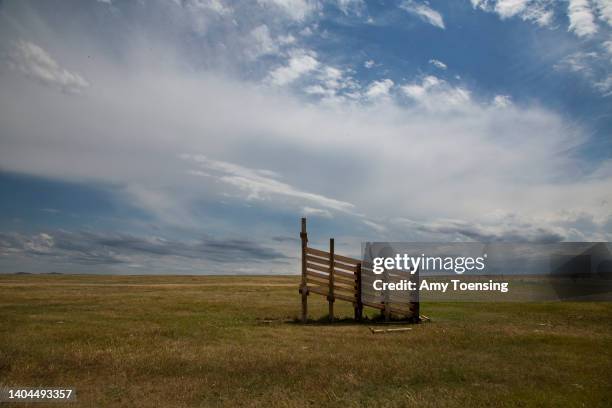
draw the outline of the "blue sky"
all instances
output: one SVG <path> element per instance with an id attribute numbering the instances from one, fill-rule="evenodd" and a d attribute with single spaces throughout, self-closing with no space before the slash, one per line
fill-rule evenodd
<path id="1" fill-rule="evenodd" d="M 314 245 L 322 245 L 333 235 L 341 252 L 358 256 L 361 241 L 610 241 L 612 234 L 612 4 L 606 0 L 390 1 L 328 0 L 262 0 L 247 2 L 217 0 L 87 1 L 3 1 L 0 9 L 0 272 L 167 273 L 297 273 L 297 235 L 300 216 L 308 216 Z"/>

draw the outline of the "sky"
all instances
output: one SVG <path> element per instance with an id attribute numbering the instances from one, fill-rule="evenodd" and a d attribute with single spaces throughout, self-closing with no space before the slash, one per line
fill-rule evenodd
<path id="1" fill-rule="evenodd" d="M 363 241 L 476 242 L 515 242 L 612 241 L 612 2 L 608 0 L 394 0 L 256 0 L 0 1 L 0 273 L 33 272 L 144 274 L 271 274 L 299 273 L 299 217 L 307 216 L 310 244 L 323 249 L 334 236 L 338 253 L 358 257 Z"/>

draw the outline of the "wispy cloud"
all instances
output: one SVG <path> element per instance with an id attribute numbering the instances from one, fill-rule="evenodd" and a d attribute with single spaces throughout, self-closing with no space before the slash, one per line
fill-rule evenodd
<path id="1" fill-rule="evenodd" d="M 185 154 L 180 157 L 198 164 L 203 169 L 210 173 L 211 176 L 246 193 L 246 199 L 259 200 L 277 196 L 300 200 L 304 200 L 325 208 L 337 211 L 348 212 L 353 210 L 353 204 L 331 198 L 318 194 L 306 192 L 298 189 L 286 183 L 279 180 L 280 175 L 268 170 L 256 169 L 249 168 L 232 163 L 210 159 L 202 155 L 193 155 Z"/>
<path id="2" fill-rule="evenodd" d="M 8 63 L 11 68 L 40 83 L 60 90 L 69 93 L 80 93 L 90 85 L 80 74 L 68 70 L 64 68 L 43 49 L 37 45 L 31 42 L 20 40 L 13 47 L 9 55 Z"/>
<path id="3" fill-rule="evenodd" d="M 432 65 L 437 68 L 442 70 L 446 70 L 447 69 L 447 65 L 441 61 L 440 61 L 436 59 L 430 59 L 429 62 Z"/>
<path id="4" fill-rule="evenodd" d="M 569 71 L 580 75 L 590 84 L 592 88 L 599 92 L 603 96 L 612 96 L 612 73 L 607 69 L 598 69 L 598 67 L 607 67 L 610 63 L 610 56 L 594 51 L 577 51 L 565 57 L 558 63 L 554 66 L 557 71 Z"/>
<path id="5" fill-rule="evenodd" d="M 416 0 L 406 0 L 401 3 L 400 7 L 411 14 L 418 16 L 422 20 L 438 28 L 445 29 L 444 21 L 442 15 L 437 11 L 433 9 L 427 4 L 415 1 Z"/>

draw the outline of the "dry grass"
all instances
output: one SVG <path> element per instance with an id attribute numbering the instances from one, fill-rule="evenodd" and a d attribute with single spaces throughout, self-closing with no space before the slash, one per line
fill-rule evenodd
<path id="1" fill-rule="evenodd" d="M 372 335 L 367 326 L 349 323 L 299 325 L 285 320 L 295 318 L 299 312 L 298 277 L 208 277 L 0 276 L 0 384 L 19 386 L 75 386 L 79 402 L 68 406 L 122 406 L 158 407 L 214 406 L 283 407 L 326 406 L 360 407 L 449 406 L 556 406 L 577 407 L 610 406 L 612 367 L 612 305 L 608 303 L 484 304 L 423 304 L 422 311 L 433 318 L 432 323 L 415 326 L 410 332 Z M 322 317 L 327 307 L 322 297 L 310 296 L 311 316 Z M 338 313 L 351 316 L 351 306 L 338 301 Z"/>

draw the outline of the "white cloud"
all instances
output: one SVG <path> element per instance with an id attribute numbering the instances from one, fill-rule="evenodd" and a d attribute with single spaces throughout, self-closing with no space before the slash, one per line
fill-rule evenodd
<path id="1" fill-rule="evenodd" d="M 365 5 L 364 0 L 335 0 L 339 9 L 345 14 L 354 13 L 359 14 L 361 10 Z"/>
<path id="2" fill-rule="evenodd" d="M 445 30 L 445 26 L 442 15 L 438 12 L 430 7 L 429 5 L 412 0 L 406 0 L 401 3 L 400 7 L 410 13 L 417 16 L 422 20 L 432 25 Z"/>
<path id="3" fill-rule="evenodd" d="M 500 108 L 505 108 L 512 105 L 512 100 L 510 96 L 508 95 L 496 95 L 493 100 L 493 105 Z"/>
<path id="4" fill-rule="evenodd" d="M 568 8 L 568 16 L 570 20 L 569 31 L 573 32 L 580 37 L 585 37 L 593 35 L 597 32 L 597 26 L 595 23 L 593 14 L 588 0 L 570 0 Z"/>
<path id="5" fill-rule="evenodd" d="M 466 88 L 460 87 L 454 87 L 444 80 L 431 75 L 423 78 L 419 81 L 404 85 L 401 88 L 404 94 L 415 102 L 420 106 L 432 111 L 442 111 L 450 109 L 464 109 L 470 106 L 469 103 L 471 99 L 470 93 Z"/>
<path id="6" fill-rule="evenodd" d="M 211 11 L 217 14 L 222 15 L 226 15 L 232 13 L 232 9 L 225 5 L 222 1 L 218 0 L 183 0 L 179 3 L 181 4 L 192 12 L 205 11 Z"/>
<path id="7" fill-rule="evenodd" d="M 299 78 L 303 75 L 316 69 L 320 65 L 316 58 L 316 54 L 305 50 L 294 50 L 292 53 L 287 65 L 279 67 L 269 73 L 269 80 L 272 84 L 281 86 L 289 84 Z"/>
<path id="8" fill-rule="evenodd" d="M 250 36 L 253 41 L 252 45 L 248 51 L 253 57 L 258 57 L 262 55 L 277 53 L 278 51 L 278 44 L 271 38 L 268 26 L 264 24 L 259 26 L 255 28 L 251 31 Z"/>
<path id="9" fill-rule="evenodd" d="M 385 79 L 372 82 L 367 89 L 365 96 L 370 99 L 375 99 L 384 98 L 388 96 L 390 91 L 394 84 L 394 82 L 390 79 Z"/>
<path id="10" fill-rule="evenodd" d="M 313 0 L 257 0 L 260 5 L 267 6 L 271 6 L 275 7 L 292 19 L 297 21 L 301 21 L 307 18 L 308 16 L 319 8 L 318 2 Z"/>
<path id="11" fill-rule="evenodd" d="M 431 64 L 437 68 L 444 70 L 448 69 L 447 68 L 447 65 L 444 63 L 436 59 L 430 59 L 429 62 Z"/>
<path id="12" fill-rule="evenodd" d="M 364 62 L 364 67 L 368 69 L 370 69 L 375 66 L 375 61 L 370 59 Z"/>
<path id="13" fill-rule="evenodd" d="M 295 43 L 296 39 L 290 34 L 273 38 L 267 25 L 263 24 L 251 30 L 246 45 L 247 53 L 251 58 L 255 58 L 266 55 L 272 55 L 279 54 L 282 48 Z"/>
<path id="14" fill-rule="evenodd" d="M 68 70 L 60 66 L 45 50 L 33 43 L 27 41 L 19 40 L 10 52 L 9 61 L 9 66 L 13 69 L 34 80 L 45 85 L 56 88 L 64 92 L 71 93 L 79 93 L 89 86 L 89 83 L 79 74 Z"/>
<path id="15" fill-rule="evenodd" d="M 525 10 L 526 7 L 529 0 L 498 0 L 495 6 L 495 11 L 499 14 L 502 19 L 512 17 L 516 15 Z"/>
<path id="16" fill-rule="evenodd" d="M 543 27 L 550 27 L 553 21 L 554 14 L 552 1 L 546 0 L 471 0 L 472 6 L 486 12 L 496 13 L 502 19 L 506 19 L 516 17 L 520 18 L 524 21 L 531 21 Z"/>
<path id="17" fill-rule="evenodd" d="M 202 4 L 207 8 L 217 13 L 223 15 L 232 13 L 232 9 L 223 4 L 220 0 L 212 0 L 204 1 L 200 0 L 200 4 Z"/>
<path id="18" fill-rule="evenodd" d="M 32 90 L 19 92 L 19 84 L 0 74 L 2 88 L 0 116 L 5 132 L 0 157 L 4 169 L 57 179 L 119 186 L 118 195 L 128 192 L 126 201 L 168 222 L 169 217 L 191 227 L 207 225 L 200 212 L 197 216 L 192 209 L 200 203 L 220 198 L 298 214 L 306 207 L 327 210 L 336 217 L 362 213 L 369 219 L 377 217 L 408 217 L 423 221 L 446 217 L 469 222 L 480 219 L 481 215 L 496 209 L 545 217 L 558 210 L 579 211 L 604 219 L 610 209 L 600 205 L 603 200 L 612 201 L 612 174 L 608 171 L 595 176 L 581 173 L 582 164 L 571 153 L 589 135 L 555 113 L 537 106 L 510 106 L 500 109 L 471 102 L 469 89 L 455 87 L 437 77 L 426 77 L 402 89 L 415 98 L 416 107 L 396 104 L 391 97 L 382 110 L 378 104 L 349 104 L 331 108 L 249 83 L 200 72 L 195 76 L 180 70 L 126 77 L 112 72 L 96 79 L 104 88 L 117 90 L 110 94 L 92 94 L 78 104 L 81 115 L 74 117 L 74 106 L 44 93 L 36 93 L 39 103 L 32 106 Z M 453 112 L 441 108 L 449 99 L 464 101 Z M 27 110 L 41 120 L 33 121 L 18 113 Z M 190 152 L 188 159 L 176 159 L 181 152 Z M 209 223 L 231 223 L 232 219 L 214 220 Z M 398 175 L 411 175 L 398 184 Z M 459 206 L 448 205 L 459 200 L 466 204 Z M 41 141 L 47 146 L 41 155 Z M 197 155 L 206 151 L 206 159 Z"/>
<path id="19" fill-rule="evenodd" d="M 599 18 L 606 22 L 608 25 L 612 26 L 612 2 L 608 0 L 594 0 L 599 14 Z"/>

